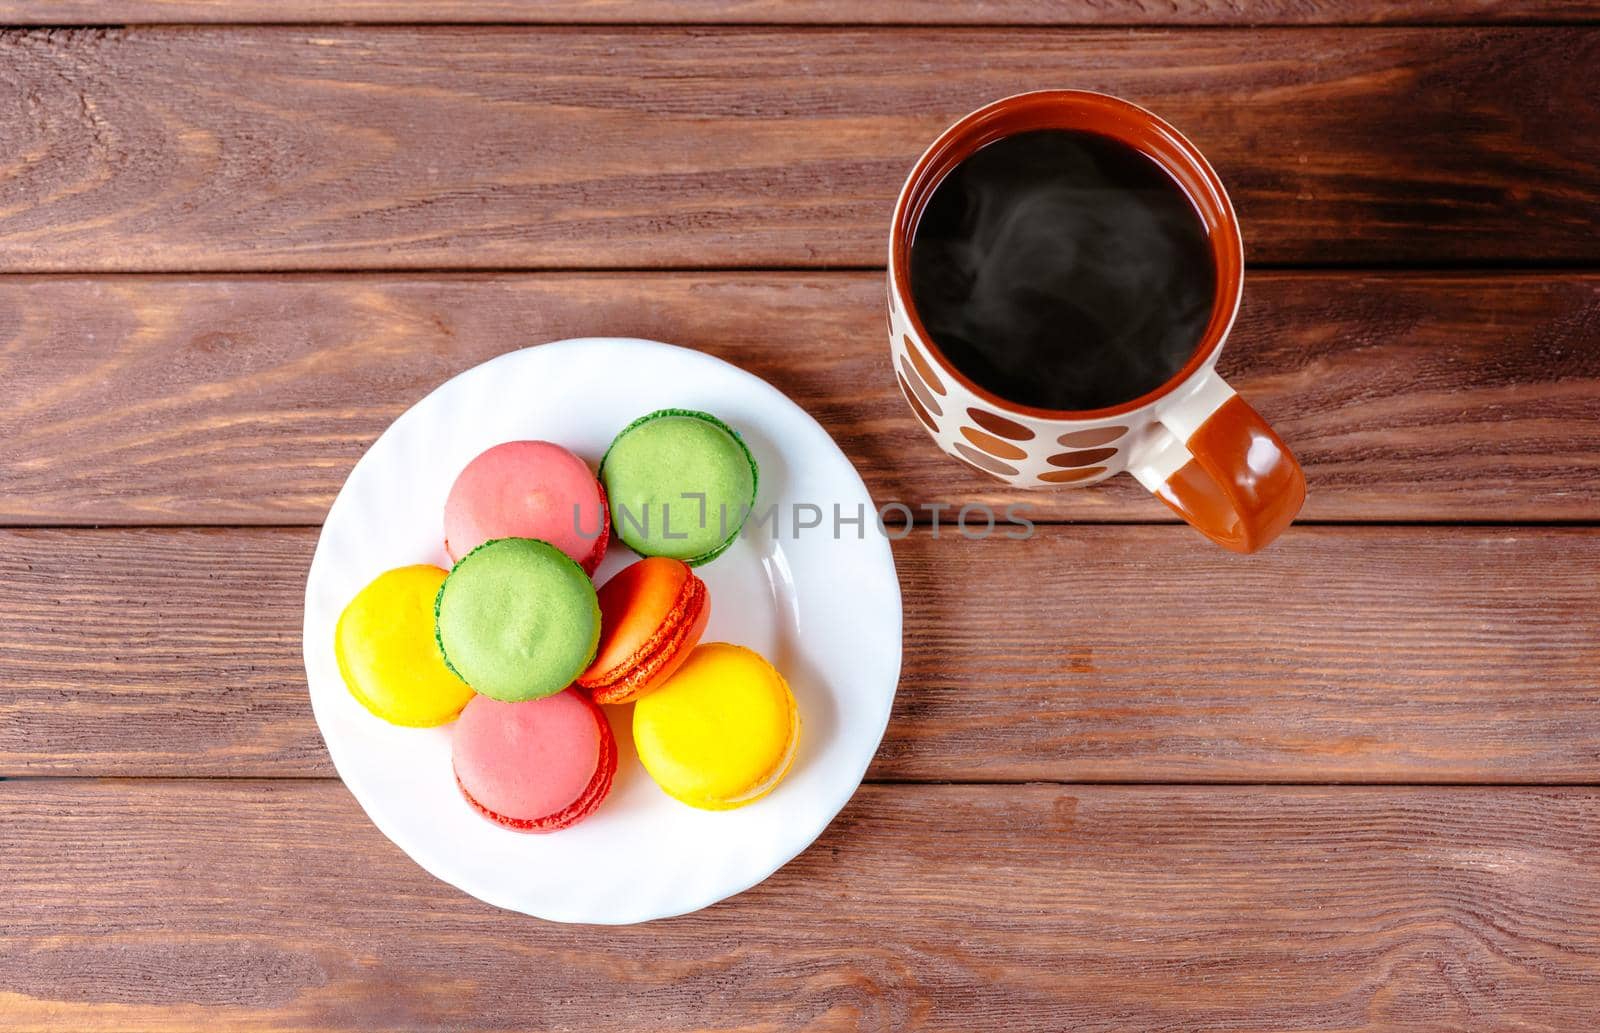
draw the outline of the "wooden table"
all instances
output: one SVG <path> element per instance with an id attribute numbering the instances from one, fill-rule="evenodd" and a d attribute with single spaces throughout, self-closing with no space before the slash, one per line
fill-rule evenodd
<path id="1" fill-rule="evenodd" d="M 0 0 L 0 20 L 45 25 L 0 36 L 0 858 L 0 1030 L 183 1030 L 1592 1030 L 1600 1027 L 1600 6 L 1575 0 L 1025 0 L 797 3 L 792 0 L 429 0 Z M 624 929 L 560 927 L 497 911 L 429 878 L 377 832 L 334 776 L 308 708 L 300 655 L 301 592 L 319 521 L 352 463 L 388 422 L 442 379 L 505 350 L 566 335 L 639 335 L 699 346 L 769 378 L 827 425 L 880 499 L 1010 502 L 1021 498 L 923 446 L 890 450 L 917 429 L 885 361 L 881 266 L 892 196 L 915 154 L 956 116 L 1002 94 L 1060 85 L 1105 90 L 1153 107 L 1194 137 L 1235 193 L 1253 269 L 1223 371 L 1293 443 L 1312 483 L 1304 520 L 1264 555 L 1236 558 L 1177 525 L 1127 478 L 1097 490 L 1027 497 L 1047 523 L 1033 540 L 971 542 L 924 527 L 894 545 L 906 603 L 905 668 L 892 724 L 865 786 L 813 848 L 760 887 L 696 915 Z"/>

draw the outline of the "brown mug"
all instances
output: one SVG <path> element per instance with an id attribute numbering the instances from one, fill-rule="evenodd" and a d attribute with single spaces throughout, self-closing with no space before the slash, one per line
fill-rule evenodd
<path id="1" fill-rule="evenodd" d="M 1240 231 L 1234 209 L 1215 171 L 1192 143 L 1156 115 L 1128 102 L 1093 92 L 1058 90 L 1023 94 L 997 101 L 961 119 L 943 133 L 917 161 L 901 191 L 894 211 L 888 269 L 890 342 L 897 378 L 906 400 L 938 445 L 952 456 L 1010 484 L 1026 488 L 1083 487 L 1126 471 L 1200 532 L 1232 551 L 1251 553 L 1273 541 L 1299 513 L 1307 491 L 1301 467 L 1275 432 L 1214 370 L 1241 303 L 1244 264 Z M 1126 402 L 1095 410 L 1050 410 L 1008 401 L 977 385 L 951 363 L 917 317 L 910 285 L 910 252 L 918 222 L 939 181 L 982 146 L 1019 133 L 1044 129 L 1078 130 L 1107 136 L 1139 151 L 1166 171 L 1188 196 L 1204 225 L 1217 285 L 1210 317 L 1184 366 L 1157 388 Z"/>

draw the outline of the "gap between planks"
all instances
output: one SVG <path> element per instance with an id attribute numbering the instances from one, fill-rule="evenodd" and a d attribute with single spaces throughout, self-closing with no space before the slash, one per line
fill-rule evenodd
<path id="1" fill-rule="evenodd" d="M 1365 790 L 1378 789 L 1422 789 L 1501 790 L 1512 792 L 1553 789 L 1600 789 L 1600 782 L 1575 780 L 1512 782 L 1503 780 L 1483 782 L 1460 780 L 1408 780 L 1400 781 L 1287 779 L 1283 780 L 1161 779 L 1138 780 L 1079 778 L 1068 780 L 1036 779 L 968 779 L 954 780 L 870 777 L 862 779 L 861 787 L 901 788 L 938 787 L 1003 790 L 1029 787 L 1074 788 L 1148 788 L 1154 790 L 1182 787 L 1205 789 L 1301 788 Z M 256 782 L 310 783 L 343 783 L 339 775 L 274 775 L 252 774 L 228 775 L 110 775 L 94 774 L 0 775 L 0 783 L 233 783 Z"/>
<path id="2" fill-rule="evenodd" d="M 1450 29 L 1456 28 L 1533 29 L 1568 28 L 1600 24 L 1600 7 L 1593 14 L 1543 18 L 1350 21 L 1344 20 L 1289 22 L 1270 18 L 1247 22 L 1121 21 L 1071 21 L 1045 22 L 1010 20 L 976 22 L 944 19 L 922 20 L 867 21 L 659 20 L 652 21 L 626 20 L 457 20 L 435 21 L 335 18 L 321 19 L 209 21 L 159 20 L 16 22 L 0 21 L 0 30 L 29 32 L 80 31 L 227 29 L 323 29 L 328 28 L 429 30 L 436 29 L 548 29 L 612 31 L 675 29 L 695 30 L 742 29 L 795 32 L 949 29 L 976 31 L 1052 30 L 1058 29 L 1122 31 L 1143 30 L 1203 31 L 1316 30 Z"/>
<path id="3" fill-rule="evenodd" d="M 95 279 L 262 279 L 304 277 L 397 278 L 461 278 L 507 276 L 642 276 L 802 274 L 821 275 L 887 274 L 886 266 L 877 264 L 766 263 L 638 266 L 620 265 L 548 265 L 399 267 L 373 266 L 316 266 L 248 269 L 214 268 L 129 270 L 80 270 L 0 271 L 0 281 L 18 279 L 42 280 Z M 1337 263 L 1246 261 L 1246 276 L 1255 273 L 1358 276 L 1379 273 L 1415 274 L 1420 277 L 1475 274 L 1484 276 L 1551 275 L 1592 276 L 1600 273 L 1600 265 L 1559 259 L 1437 259 L 1426 262 L 1368 261 Z"/>
<path id="4" fill-rule="evenodd" d="M 1293 523 L 1300 527 L 1375 527 L 1405 529 L 1503 529 L 1513 531 L 1520 529 L 1600 529 L 1600 520 L 1576 519 L 1469 520 L 1464 519 L 1414 520 L 1300 518 Z M 122 523 L 102 521 L 91 523 L 50 522 L 28 523 L 0 521 L 0 531 L 66 531 L 86 533 L 105 532 L 196 530 L 218 531 L 287 532 L 322 527 L 321 523 L 249 523 L 227 522 Z M 1039 517 L 1029 519 L 1035 527 L 1181 527 L 1177 518 L 1144 520 L 1091 519 Z M 991 535 L 966 536 L 955 526 L 954 517 L 942 518 L 938 536 L 966 537 L 975 542 Z M 932 533 L 932 523 L 919 520 L 910 525 L 912 531 Z M 894 541 L 909 536 L 909 532 L 890 539 Z M 940 513 L 952 507 L 944 504 Z"/>

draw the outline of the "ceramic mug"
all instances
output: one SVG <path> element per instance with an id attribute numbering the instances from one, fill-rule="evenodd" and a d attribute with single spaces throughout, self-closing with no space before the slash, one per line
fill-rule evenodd
<path id="1" fill-rule="evenodd" d="M 1253 552 L 1275 539 L 1301 510 L 1306 484 L 1298 463 L 1275 432 L 1214 370 L 1242 297 L 1243 253 L 1237 218 L 1217 174 L 1193 144 L 1157 116 L 1121 99 L 1084 91 L 1042 91 L 1005 98 L 968 115 L 946 130 L 917 161 L 900 193 L 894 212 L 888 268 L 890 342 L 896 375 L 906 400 L 939 446 L 954 457 L 1017 487 L 1042 489 L 1086 486 L 1127 471 L 1197 530 L 1232 551 Z M 1210 319 L 1183 368 L 1156 389 L 1122 404 L 1094 410 L 1050 410 L 1010 402 L 978 386 L 953 366 L 925 330 L 913 305 L 909 279 L 911 243 L 919 219 L 940 180 L 981 146 L 1018 133 L 1041 129 L 1072 129 L 1109 136 L 1135 148 L 1164 168 L 1187 193 L 1204 222 L 1215 267 L 1216 292 Z"/>

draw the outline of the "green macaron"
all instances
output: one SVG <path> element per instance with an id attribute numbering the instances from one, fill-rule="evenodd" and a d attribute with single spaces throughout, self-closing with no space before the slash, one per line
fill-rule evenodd
<path id="1" fill-rule="evenodd" d="M 646 415 L 630 423 L 613 441 L 603 459 L 600 474 L 606 490 L 614 533 L 639 555 L 671 557 L 695 566 L 716 558 L 733 543 L 755 503 L 758 467 L 738 433 L 710 413 L 666 408 Z"/>
<path id="2" fill-rule="evenodd" d="M 550 696 L 567 688 L 595 657 L 600 631 L 600 613 L 595 587 L 579 565 L 557 547 L 535 538 L 499 538 L 481 545 L 459 560 L 441 585 L 435 604 L 437 638 L 447 665 L 480 694 L 502 701 L 525 701 Z"/>

